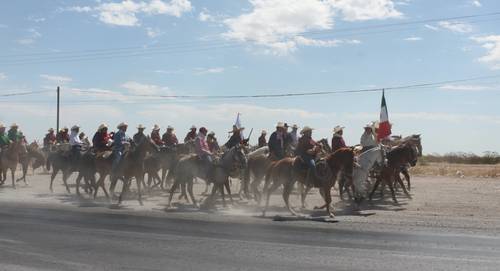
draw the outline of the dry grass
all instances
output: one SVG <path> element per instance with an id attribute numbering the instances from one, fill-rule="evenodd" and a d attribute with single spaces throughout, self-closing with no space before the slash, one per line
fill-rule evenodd
<path id="1" fill-rule="evenodd" d="M 468 177 L 474 177 L 495 178 L 500 177 L 500 165 L 462 164 L 440 163 L 432 162 L 434 163 L 427 163 L 421 164 L 419 163 L 416 167 L 412 168 L 410 172 L 415 175 L 424 176 L 445 176 Z"/>

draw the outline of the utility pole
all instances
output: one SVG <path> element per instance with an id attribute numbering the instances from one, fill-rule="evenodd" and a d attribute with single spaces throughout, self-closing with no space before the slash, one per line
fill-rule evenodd
<path id="1" fill-rule="evenodd" d="M 57 120 L 56 129 L 56 133 L 59 132 L 60 113 L 60 88 L 58 85 L 57 90 Z"/>

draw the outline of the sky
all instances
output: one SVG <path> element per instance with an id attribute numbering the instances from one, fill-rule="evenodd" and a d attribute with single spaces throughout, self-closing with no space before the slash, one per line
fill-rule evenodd
<path id="1" fill-rule="evenodd" d="M 390 121 L 395 135 L 422 134 L 424 153 L 500 151 L 500 16 L 500 2 L 493 0 L 456 0 L 450 1 L 398 0 L 233 0 L 203 1 L 199 0 L 51 1 L 20 0 L 2 2 L 0 7 L 0 122 L 5 124 L 18 123 L 29 140 L 41 140 L 47 129 L 56 126 L 56 86 L 61 87 L 61 126 L 79 125 L 90 137 L 102 122 L 114 127 L 123 120 L 130 124 L 129 133 L 133 135 L 139 122 L 149 127 L 173 125 L 181 139 L 191 125 L 204 126 L 216 132 L 220 142 L 225 142 L 238 111 L 247 136 L 253 127 L 251 142 L 255 142 L 262 129 L 272 131 L 278 121 L 315 128 L 313 136 L 318 139 L 331 136 L 335 125 L 345 126 L 345 138 L 348 145 L 358 144 L 364 125 L 379 118 L 382 87 L 385 91 Z M 224 98 L 219 96 L 234 96 L 367 90 L 371 91 L 283 97 L 249 98 Z M 426 86 L 391 88 L 430 83 Z"/>

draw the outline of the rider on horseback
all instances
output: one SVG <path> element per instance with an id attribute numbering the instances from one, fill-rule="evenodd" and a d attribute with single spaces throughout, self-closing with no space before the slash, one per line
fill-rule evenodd
<path id="1" fill-rule="evenodd" d="M 20 141 L 22 138 L 21 134 L 18 131 L 18 125 L 15 123 L 13 123 L 10 128 L 8 132 L 8 138 L 12 141 Z"/>
<path id="2" fill-rule="evenodd" d="M 160 129 L 159 125 L 155 124 L 153 128 L 150 137 L 151 135 L 151 140 L 158 146 L 163 146 L 165 144 L 160 135 Z"/>
<path id="3" fill-rule="evenodd" d="M 361 152 L 364 152 L 368 150 L 377 146 L 377 145 L 374 133 L 372 127 L 372 125 L 368 124 L 364 127 L 364 132 L 361 137 L 360 142 L 362 148 Z"/>
<path id="4" fill-rule="evenodd" d="M 81 151 L 83 144 L 79 136 L 79 128 L 81 128 L 77 125 L 74 125 L 71 129 L 71 135 L 70 133 L 69 143 L 71 147 L 71 156 L 70 156 L 73 161 L 75 161 L 79 159 L 81 154 Z"/>
<path id="5" fill-rule="evenodd" d="M 334 132 L 332 139 L 332 152 L 334 152 L 338 150 L 339 149 L 347 147 L 345 142 L 342 136 L 343 136 L 343 129 L 346 128 L 338 125 L 334 128 L 333 132 Z"/>
<path id="6" fill-rule="evenodd" d="M 144 131 L 146 127 L 143 125 L 141 124 L 137 126 L 138 131 L 133 137 L 133 142 L 137 145 L 141 144 L 143 141 L 147 140 L 147 138 L 145 134 L 144 135 Z"/>
<path id="7" fill-rule="evenodd" d="M 301 157 L 301 158 L 308 167 L 308 182 L 310 177 L 311 176 L 317 176 L 315 158 L 320 149 L 320 145 L 315 142 L 312 138 L 312 128 L 305 126 L 301 131 L 302 135 L 298 141 L 298 143 L 296 151 L 297 155 Z"/>
<path id="8" fill-rule="evenodd" d="M 172 147 L 178 144 L 178 140 L 174 132 L 174 128 L 173 127 L 169 125 L 167 128 L 167 131 L 163 134 L 162 139 L 162 140 L 167 147 Z"/>
<path id="9" fill-rule="evenodd" d="M 56 141 L 56 136 L 53 128 L 50 128 L 44 138 L 43 143 L 44 147 L 46 150 L 50 150 L 53 145 L 55 145 Z"/>
<path id="10" fill-rule="evenodd" d="M 239 129 L 236 125 L 233 125 L 233 130 L 229 133 L 232 133 L 231 137 L 225 145 L 227 149 L 230 149 L 235 146 L 241 143 L 242 140 L 241 131 L 244 130 L 244 127 L 240 127 Z"/>
<path id="11" fill-rule="evenodd" d="M 98 153 L 110 150 L 109 143 L 111 137 L 108 133 L 108 126 L 105 124 L 101 124 L 98 128 L 98 129 L 94 135 L 92 140 L 93 146 L 96 152 L 97 153 Z"/>
<path id="12" fill-rule="evenodd" d="M 197 129 L 195 125 L 192 125 L 192 126 L 184 139 L 184 143 L 195 140 L 197 136 L 196 132 L 196 128 Z"/>
<path id="13" fill-rule="evenodd" d="M 118 167 L 123 157 L 125 146 L 130 140 L 126 133 L 128 126 L 129 125 L 123 122 L 117 126 L 118 131 L 115 134 L 113 140 L 114 140 L 113 147 L 113 155 L 112 172 L 112 176 L 116 175 Z"/>
<path id="14" fill-rule="evenodd" d="M 69 141 L 68 129 L 69 128 L 65 127 L 59 131 L 56 136 L 56 142 L 60 144 L 64 143 L 68 143 Z"/>
<path id="15" fill-rule="evenodd" d="M 0 124 L 0 148 L 2 149 L 10 144 L 11 142 L 9 138 L 5 133 L 5 131 L 6 127 L 2 124 Z"/>
<path id="16" fill-rule="evenodd" d="M 212 155 L 213 155 L 209 148 L 208 144 L 206 140 L 207 130 L 205 127 L 201 127 L 197 136 L 195 140 L 195 151 L 201 161 L 203 166 L 206 170 L 207 174 L 207 176 L 210 176 L 209 172 L 213 164 L 213 159 Z"/>
<path id="17" fill-rule="evenodd" d="M 219 151 L 220 150 L 220 146 L 219 145 L 216 136 L 215 138 L 215 134 L 212 130 L 207 136 L 207 138 L 206 140 L 209 147 L 210 152 L 214 153 Z"/>
<path id="18" fill-rule="evenodd" d="M 285 155 L 284 152 L 284 143 L 286 134 L 285 131 L 285 127 L 283 123 L 279 121 L 276 127 L 276 131 L 272 133 L 269 139 L 268 145 L 269 147 L 269 156 L 270 156 L 272 160 L 279 160 L 283 159 Z"/>
<path id="19" fill-rule="evenodd" d="M 266 137 L 267 134 L 266 130 L 262 130 L 261 135 L 258 139 L 258 147 L 260 148 L 266 146 L 267 146 L 267 142 Z"/>

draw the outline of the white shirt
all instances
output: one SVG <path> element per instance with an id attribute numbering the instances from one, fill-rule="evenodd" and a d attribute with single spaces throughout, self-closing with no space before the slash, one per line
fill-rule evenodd
<path id="1" fill-rule="evenodd" d="M 72 146 L 79 145 L 83 145 L 83 143 L 80 139 L 78 135 L 78 132 L 76 132 L 72 131 L 69 137 L 69 144 Z"/>
<path id="2" fill-rule="evenodd" d="M 360 142 L 362 147 L 369 147 L 377 145 L 375 139 L 375 135 L 374 137 L 373 133 L 366 133 L 365 131 L 361 137 Z"/>

